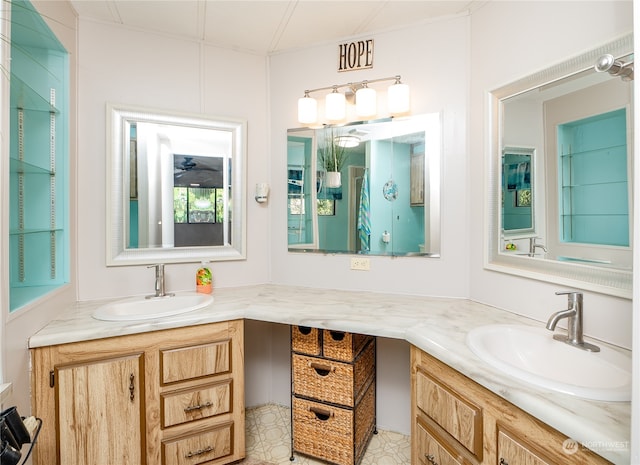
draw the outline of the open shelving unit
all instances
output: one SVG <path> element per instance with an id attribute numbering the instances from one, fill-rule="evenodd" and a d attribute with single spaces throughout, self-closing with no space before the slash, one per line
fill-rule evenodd
<path id="1" fill-rule="evenodd" d="M 9 217 L 9 255 L 10 313 L 69 282 L 68 193 L 68 87 L 69 77 L 68 54 L 33 6 L 27 0 L 15 0 L 11 4 L 10 130 Z"/>

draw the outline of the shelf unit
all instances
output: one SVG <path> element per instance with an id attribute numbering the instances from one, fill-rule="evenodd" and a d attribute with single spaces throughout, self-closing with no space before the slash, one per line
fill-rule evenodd
<path id="1" fill-rule="evenodd" d="M 68 87 L 69 77 L 68 54 L 32 5 L 27 0 L 15 0 L 11 4 L 10 130 L 9 217 L 9 255 L 10 313 L 20 308 L 69 282 L 68 169 L 69 160 L 68 139 Z"/>

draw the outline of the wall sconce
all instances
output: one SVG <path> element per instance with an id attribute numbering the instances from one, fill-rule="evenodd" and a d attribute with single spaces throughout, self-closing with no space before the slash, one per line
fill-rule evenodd
<path id="1" fill-rule="evenodd" d="M 255 193 L 255 198 L 256 202 L 261 203 L 266 203 L 268 199 L 269 189 L 269 185 L 266 183 L 258 183 L 256 184 Z"/>
<path id="2" fill-rule="evenodd" d="M 390 115 L 396 115 L 408 113 L 410 109 L 409 86 L 400 82 L 401 76 L 397 75 L 392 77 L 328 86 L 304 91 L 304 96 L 298 100 L 298 121 L 303 124 L 315 124 L 318 118 L 317 109 L 317 101 L 308 94 L 331 89 L 331 93 L 327 94 L 325 98 L 325 117 L 329 122 L 334 123 L 344 120 L 346 116 L 346 99 L 345 94 L 338 92 L 340 88 L 348 88 L 348 92 L 355 93 L 356 114 L 361 117 L 370 118 L 377 114 L 377 91 L 368 86 L 372 83 L 387 81 L 395 81 L 387 90 L 388 108 Z"/>

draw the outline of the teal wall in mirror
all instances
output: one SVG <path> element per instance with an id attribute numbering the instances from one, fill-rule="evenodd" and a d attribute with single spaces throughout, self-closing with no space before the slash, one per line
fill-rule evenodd
<path id="1" fill-rule="evenodd" d="M 415 255 L 440 256 L 440 206 L 441 126 L 439 113 L 407 118 L 360 122 L 338 127 L 289 129 L 287 142 L 288 246 L 290 251 L 334 253 L 359 253 L 375 255 Z"/>

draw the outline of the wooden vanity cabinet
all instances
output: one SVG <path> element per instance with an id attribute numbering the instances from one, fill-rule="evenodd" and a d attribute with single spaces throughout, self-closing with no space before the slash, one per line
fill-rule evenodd
<path id="1" fill-rule="evenodd" d="M 112 465 L 116 464 L 165 465 L 224 464 L 240 460 L 245 456 L 244 419 L 244 341 L 242 321 L 216 323 L 32 349 L 32 413 L 43 420 L 43 426 L 34 455 L 34 465 Z"/>
<path id="2" fill-rule="evenodd" d="M 601 465 L 610 463 L 606 459 L 571 441 L 566 442 L 568 438 L 445 364 L 412 345 L 411 351 L 412 403 L 412 464 L 417 465 L 584 465 Z"/>

